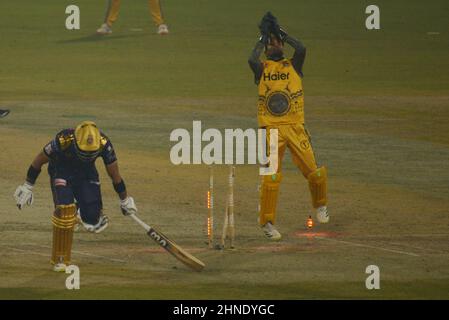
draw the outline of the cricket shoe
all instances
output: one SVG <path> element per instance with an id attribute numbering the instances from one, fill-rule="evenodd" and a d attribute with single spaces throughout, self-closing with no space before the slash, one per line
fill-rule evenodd
<path id="1" fill-rule="evenodd" d="M 0 109 L 0 118 L 6 117 L 10 112 L 10 110 L 8 110 Z"/>
<path id="2" fill-rule="evenodd" d="M 264 226 L 261 227 L 264 233 L 267 238 L 274 241 L 278 241 L 281 240 L 282 236 L 281 235 L 276 229 L 271 222 L 267 222 Z"/>
<path id="3" fill-rule="evenodd" d="M 101 215 L 98 223 L 94 225 L 83 222 L 81 218 L 78 220 L 80 221 L 79 223 L 83 226 L 86 231 L 94 233 L 99 233 L 106 229 L 107 228 L 109 223 L 109 219 L 107 215 Z"/>
<path id="4" fill-rule="evenodd" d="M 324 224 L 329 222 L 330 217 L 328 212 L 327 210 L 327 206 L 322 206 L 318 208 L 317 209 L 317 213 L 316 215 L 319 222 Z"/>
<path id="5" fill-rule="evenodd" d="M 55 263 L 53 267 L 53 271 L 58 272 L 65 272 L 67 266 L 65 265 L 67 264 L 61 263 Z"/>
<path id="6" fill-rule="evenodd" d="M 96 33 L 99 35 L 108 35 L 112 33 L 112 29 L 111 28 L 107 23 L 103 23 L 99 29 L 97 29 Z"/>
<path id="7" fill-rule="evenodd" d="M 156 32 L 160 35 L 165 35 L 169 34 L 168 26 L 166 24 L 162 24 L 158 26 L 158 31 Z"/>

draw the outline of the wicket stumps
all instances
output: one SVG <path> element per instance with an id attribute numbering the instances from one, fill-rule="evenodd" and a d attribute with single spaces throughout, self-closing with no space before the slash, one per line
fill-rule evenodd
<path id="1" fill-rule="evenodd" d="M 235 166 L 230 165 L 229 168 L 230 169 L 228 179 L 228 191 L 223 229 L 221 244 L 223 249 L 225 248 L 226 238 L 229 237 L 230 243 L 230 248 L 233 249 L 234 247 L 235 234 L 234 215 L 234 186 L 235 170 Z"/>
<path id="2" fill-rule="evenodd" d="M 211 165 L 209 168 L 209 189 L 207 195 L 207 206 L 208 210 L 207 227 L 208 245 L 210 249 L 214 247 L 213 239 L 214 223 L 213 219 L 214 199 L 214 181 L 213 168 Z"/>
<path id="3" fill-rule="evenodd" d="M 226 244 L 226 239 L 229 238 L 230 248 L 234 248 L 235 233 L 234 212 L 234 188 L 235 170 L 235 166 L 229 165 L 228 186 L 228 190 L 226 200 L 226 206 L 223 226 L 223 230 L 220 244 L 214 245 L 214 171 L 212 166 L 209 167 L 209 188 L 207 194 L 207 207 L 208 211 L 207 224 L 207 233 L 208 241 L 207 241 L 209 248 L 224 249 Z"/>

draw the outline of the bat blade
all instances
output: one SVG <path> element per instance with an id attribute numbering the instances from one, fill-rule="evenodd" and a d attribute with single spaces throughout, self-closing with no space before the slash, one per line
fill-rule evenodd
<path id="1" fill-rule="evenodd" d="M 206 265 L 203 262 L 186 251 L 162 233 L 154 228 L 146 224 L 136 216 L 134 214 L 130 216 L 140 225 L 146 230 L 148 236 L 152 239 L 168 252 L 176 258 L 187 266 L 196 271 L 202 271 Z"/>

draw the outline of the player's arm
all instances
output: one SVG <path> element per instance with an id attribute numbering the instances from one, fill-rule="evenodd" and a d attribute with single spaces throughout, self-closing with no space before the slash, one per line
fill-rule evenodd
<path id="1" fill-rule="evenodd" d="M 301 41 L 290 36 L 283 30 L 282 29 L 280 30 L 281 36 L 283 41 L 295 49 L 293 56 L 291 59 L 292 64 L 296 71 L 302 76 L 303 76 L 303 71 L 302 73 L 303 66 L 305 59 L 306 53 L 306 49 L 302 42 Z"/>
<path id="2" fill-rule="evenodd" d="M 101 155 L 103 159 L 107 173 L 111 179 L 113 184 L 114 189 L 118 195 L 120 199 L 120 206 L 123 214 L 126 215 L 137 213 L 137 209 L 133 198 L 128 195 L 125 183 L 120 173 L 117 158 L 113 147 L 110 141 L 105 137 L 104 138 L 107 142 Z"/>
<path id="3" fill-rule="evenodd" d="M 248 60 L 249 65 L 254 74 L 255 83 L 258 84 L 262 75 L 263 71 L 263 64 L 260 58 L 265 46 L 261 38 L 256 44 Z"/>
<path id="4" fill-rule="evenodd" d="M 34 197 L 32 191 L 35 183 L 41 171 L 43 165 L 49 162 L 49 157 L 42 150 L 34 159 L 29 168 L 27 172 L 26 179 L 22 185 L 18 186 L 14 194 L 14 198 L 15 198 L 18 209 L 21 210 L 26 205 L 32 205 Z"/>
<path id="5" fill-rule="evenodd" d="M 45 151 L 42 151 L 38 153 L 38 154 L 34 159 L 31 164 L 28 170 L 27 175 L 26 181 L 34 185 L 35 182 L 41 171 L 42 166 L 48 163 L 50 159 L 49 158 L 44 152 Z"/>
<path id="6" fill-rule="evenodd" d="M 121 200 L 123 200 L 127 198 L 127 194 L 126 187 L 122 178 L 119 171 L 118 161 L 114 161 L 114 162 L 108 165 L 106 165 L 106 170 L 108 174 L 112 181 L 114 188 L 118 195 Z"/>

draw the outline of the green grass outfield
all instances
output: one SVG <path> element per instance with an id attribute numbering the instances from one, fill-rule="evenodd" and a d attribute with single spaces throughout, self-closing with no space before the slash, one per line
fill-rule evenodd
<path id="1" fill-rule="evenodd" d="M 376 299 L 449 299 L 449 130 L 449 55 L 447 18 L 449 3 L 443 0 L 425 1 L 375 1 L 381 10 L 381 31 L 366 31 L 365 24 L 367 1 L 268 1 L 164 0 L 163 8 L 171 33 L 167 38 L 156 35 L 145 0 L 125 1 L 111 36 L 99 38 L 93 34 L 103 20 L 105 1 L 0 1 L 0 108 L 11 108 L 11 114 L 0 122 L 0 299 L 114 298 L 155 299 L 345 299 L 349 298 Z M 312 209 L 306 182 L 287 156 L 284 162 L 284 175 L 278 208 L 278 226 L 285 238 L 279 243 L 267 243 L 257 225 L 257 167 L 251 166 L 236 167 L 236 209 L 237 250 L 221 252 L 208 250 L 205 245 L 205 193 L 209 184 L 206 166 L 174 166 L 169 162 L 170 132 L 176 128 L 191 128 L 193 120 L 202 120 L 204 128 L 256 128 L 256 92 L 247 59 L 258 36 L 257 22 L 270 9 L 289 33 L 301 39 L 308 49 L 305 67 L 306 120 L 319 161 L 329 168 L 329 205 L 332 223 L 307 233 L 303 226 Z M 11 194 L 22 181 L 32 158 L 56 132 L 86 119 L 94 119 L 113 141 L 129 191 L 135 197 L 142 219 L 156 226 L 206 263 L 207 267 L 202 273 L 193 273 L 148 240 L 139 227 L 119 213 L 117 199 L 99 160 L 105 209 L 111 220 L 110 228 L 98 236 L 82 232 L 75 234 L 73 261 L 81 268 L 81 290 L 65 290 L 65 274 L 53 274 L 48 263 L 51 243 L 51 196 L 45 172 L 37 181 L 34 206 L 18 213 Z M 221 231 L 227 167 L 216 168 L 217 233 Z M 65 30 L 65 6 L 77 3 L 81 10 L 81 31 Z M 381 290 L 365 289 L 365 268 L 374 263 L 381 270 Z"/>

